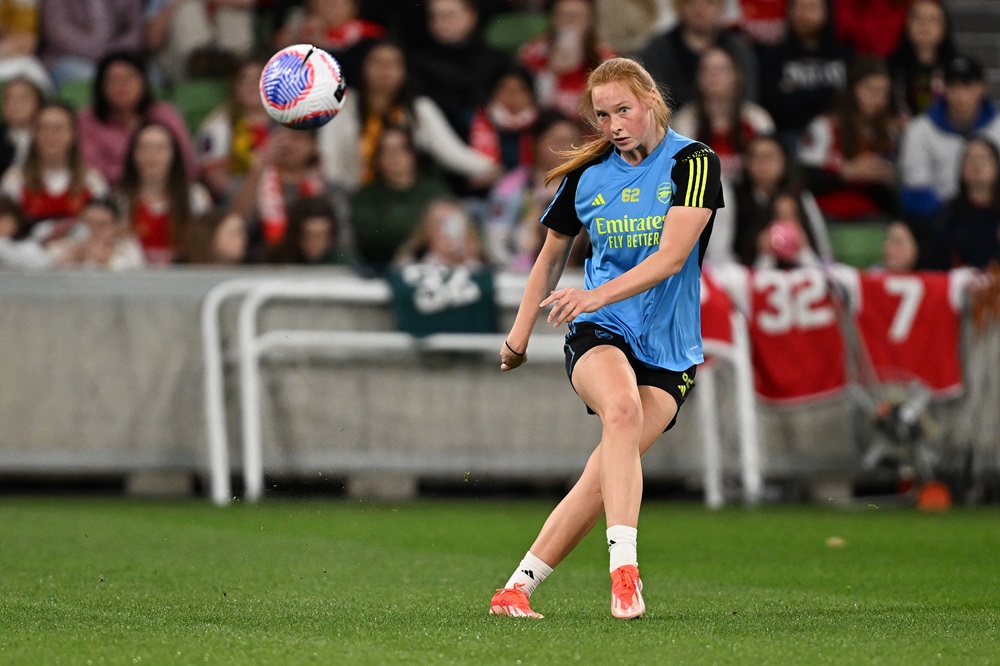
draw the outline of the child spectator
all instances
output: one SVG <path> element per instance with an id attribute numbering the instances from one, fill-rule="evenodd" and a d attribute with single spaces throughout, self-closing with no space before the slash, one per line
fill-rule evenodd
<path id="1" fill-rule="evenodd" d="M 992 262 L 1000 262 L 1000 153 L 995 143 L 983 137 L 973 137 L 967 143 L 961 160 L 958 194 L 947 206 L 937 224 L 949 250 L 950 265 L 985 268 Z"/>
<path id="2" fill-rule="evenodd" d="M 469 143 L 471 125 L 475 111 L 485 103 L 498 79 L 507 70 L 510 61 L 505 53 L 485 43 L 480 35 L 478 2 L 474 0 L 430 0 L 427 4 L 429 40 L 426 44 L 410 52 L 410 73 L 415 91 L 433 100 L 445 115 L 458 136 Z"/>
<path id="3" fill-rule="evenodd" d="M 757 269 L 773 268 L 786 269 L 814 266 L 818 266 L 820 262 L 816 249 L 816 243 L 809 231 L 805 211 L 802 206 L 800 197 L 793 191 L 781 191 L 774 196 L 768 215 L 768 221 L 765 227 L 756 237 L 756 255 L 753 259 L 753 267 Z"/>
<path id="4" fill-rule="evenodd" d="M 887 67 L 882 61 L 874 58 L 861 58 L 853 64 L 849 72 L 848 81 L 834 113 L 818 117 L 809 125 L 801 143 L 799 155 L 807 186 L 815 195 L 820 208 L 830 222 L 887 221 L 894 209 L 895 158 L 900 124 L 892 109 L 891 83 Z"/>
<path id="5" fill-rule="evenodd" d="M 18 77 L 6 82 L 3 87 L 1 115 L 2 113 L 2 131 L 0 131 L 0 174 L 10 166 L 23 164 L 30 146 L 33 124 L 38 111 L 45 99 L 45 93 L 34 83 L 25 77 Z"/>
<path id="6" fill-rule="evenodd" d="M 146 122 L 156 122 L 170 129 L 178 142 L 188 180 L 194 180 L 198 176 L 197 161 L 191 138 L 184 120 L 178 110 L 171 103 L 155 99 L 148 80 L 145 62 L 139 54 L 130 52 L 112 52 L 100 60 L 93 82 L 92 105 L 79 114 L 82 156 L 87 165 L 98 170 L 112 186 L 117 185 L 121 177 L 131 136 L 136 129 Z"/>
<path id="7" fill-rule="evenodd" d="M 798 136 L 813 119 L 831 110 L 839 93 L 845 86 L 847 64 L 850 59 L 850 51 L 834 38 L 832 26 L 829 19 L 826 0 L 788 0 L 788 33 L 784 40 L 772 47 L 761 49 L 760 71 L 770 73 L 761 82 L 761 103 L 771 114 L 780 137 L 792 154 L 796 153 Z"/>
<path id="8" fill-rule="evenodd" d="M 173 263 L 181 254 L 187 227 L 192 217 L 205 213 L 211 207 L 211 199 L 206 189 L 201 184 L 187 182 L 178 142 L 170 129 L 157 123 L 148 123 L 136 131 L 129 146 L 123 175 L 117 190 L 125 218 L 141 243 L 147 262 L 154 265 Z"/>
<path id="9" fill-rule="evenodd" d="M 404 53 L 397 45 L 383 42 L 372 47 L 365 57 L 362 76 L 354 83 L 337 118 L 319 130 L 319 148 L 322 155 L 323 172 L 328 182 L 349 192 L 371 182 L 374 176 L 373 159 L 379 135 L 384 127 L 393 125 L 409 127 L 417 150 L 430 156 L 435 163 L 450 172 L 470 179 L 477 188 L 488 185 L 500 177 L 502 169 L 497 164 L 474 150 L 458 137 L 437 105 L 426 96 L 414 96 L 409 89 Z"/>
<path id="10" fill-rule="evenodd" d="M 76 267 L 104 269 L 115 271 L 143 268 L 146 264 L 142 247 L 137 239 L 123 223 L 117 207 L 110 199 L 93 199 L 85 205 L 75 226 L 66 236 L 50 244 L 48 250 L 55 265 L 64 268 Z"/>
<path id="11" fill-rule="evenodd" d="M 77 125 L 73 109 L 59 102 L 46 102 L 36 114 L 31 144 L 23 165 L 10 167 L 0 179 L 0 191 L 18 204 L 23 212 L 27 222 L 24 233 L 39 233 L 33 228 L 39 223 L 47 220 L 55 222 L 75 218 L 89 200 L 107 196 L 108 184 L 96 170 L 85 168 L 77 138 Z M 65 232 L 64 227 L 47 225 L 40 230 L 45 234 Z"/>
<path id="12" fill-rule="evenodd" d="M 420 216 L 418 224 L 411 235 L 398 250 L 395 260 L 399 264 L 416 263 L 431 264 L 448 267 L 463 267 L 473 269 L 481 267 L 487 263 L 484 247 L 471 214 L 457 201 L 443 198 L 432 201 Z"/>
<path id="13" fill-rule="evenodd" d="M 596 27 L 593 0 L 554 0 L 549 6 L 549 27 L 543 34 L 528 41 L 518 50 L 517 59 L 533 74 L 538 102 L 541 107 L 556 110 L 573 119 L 580 119 L 579 108 L 588 73 L 603 61 L 617 54 L 599 41 Z"/>
<path id="14" fill-rule="evenodd" d="M 900 45 L 888 60 L 893 81 L 895 101 L 901 114 L 908 119 L 927 110 L 935 99 L 943 93 L 943 70 L 946 63 L 955 56 L 956 52 L 946 11 L 938 0 L 914 0 L 908 12 L 905 29 Z"/>
<path id="15" fill-rule="evenodd" d="M 749 43 L 738 33 L 727 28 L 724 13 L 725 9 L 723 0 L 677 0 L 678 24 L 669 31 L 651 39 L 640 54 L 640 59 L 654 79 L 667 87 L 668 100 L 672 108 L 679 108 L 693 100 L 695 92 L 695 80 L 700 56 L 710 47 L 718 45 L 733 53 L 744 74 L 744 94 L 747 99 L 754 101 L 759 100 L 759 89 L 757 59 Z"/>
<path id="16" fill-rule="evenodd" d="M 782 143 L 775 137 L 762 135 L 751 139 L 747 145 L 743 173 L 734 185 L 732 201 L 727 200 L 726 209 L 733 209 L 734 225 L 732 251 L 737 261 L 746 266 L 753 266 L 758 252 L 758 237 L 770 222 L 773 203 L 779 193 L 793 192 L 799 199 L 799 207 L 804 213 L 804 224 L 810 231 L 808 236 L 815 239 L 821 249 L 826 235 L 822 216 L 811 194 L 796 187 L 792 180 L 787 155 Z"/>
<path id="17" fill-rule="evenodd" d="M 56 87 L 60 88 L 69 83 L 92 80 L 99 67 L 99 61 L 108 54 L 118 51 L 140 52 L 143 46 L 142 0 L 80 0 L 73 2 L 61 2 L 46 0 L 41 2 L 41 56 L 52 75 Z"/>
<path id="18" fill-rule="evenodd" d="M 419 159 L 410 134 L 403 128 L 390 126 L 382 129 L 375 155 L 375 180 L 358 191 L 353 198 L 353 226 L 359 256 L 366 266 L 376 272 L 382 272 L 411 233 L 417 222 L 414 212 L 423 210 L 431 201 L 447 194 L 449 190 L 442 180 L 419 168 Z"/>
<path id="19" fill-rule="evenodd" d="M 233 188 L 237 177 L 246 174 L 252 162 L 254 152 L 261 148 L 267 139 L 272 123 L 260 100 L 259 80 L 265 61 L 258 58 L 248 58 L 240 65 L 234 75 L 227 100 L 207 116 L 198 131 L 197 144 L 202 178 L 217 202 L 233 195 Z"/>
<path id="20" fill-rule="evenodd" d="M 672 118 L 671 127 L 680 134 L 707 144 L 719 155 L 723 178 L 730 180 L 737 178 L 742 169 L 742 158 L 747 142 L 756 135 L 774 133 L 774 123 L 769 114 L 761 107 L 744 99 L 742 71 L 734 56 L 723 47 L 710 47 L 702 55 L 699 61 L 694 100 L 680 109 Z"/>

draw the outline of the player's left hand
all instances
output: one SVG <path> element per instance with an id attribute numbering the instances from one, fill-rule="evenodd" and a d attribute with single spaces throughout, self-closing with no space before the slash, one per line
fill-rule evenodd
<path id="1" fill-rule="evenodd" d="M 554 291 L 544 300 L 539 305 L 544 308 L 549 305 L 554 304 L 546 320 L 556 327 L 565 322 L 571 322 L 580 314 L 586 312 L 594 312 L 604 305 L 594 291 L 575 288 L 565 288 Z"/>

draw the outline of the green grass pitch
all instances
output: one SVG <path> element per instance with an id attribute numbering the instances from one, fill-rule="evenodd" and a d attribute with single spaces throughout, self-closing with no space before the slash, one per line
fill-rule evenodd
<path id="1" fill-rule="evenodd" d="M 542 621 L 489 617 L 486 609 L 494 588 L 503 584 L 552 505 L 549 501 L 434 500 L 389 504 L 342 499 L 277 500 L 219 509 L 204 501 L 150 502 L 124 499 L 3 497 L 0 508 L 0 664 L 907 664 L 1000 664 L 1000 516 L 995 509 L 957 509 L 941 515 L 872 506 L 849 511 L 797 506 L 710 511 L 695 505 L 657 501 L 643 505 L 639 550 L 648 610 L 645 618 L 627 623 L 610 618 L 607 554 L 598 528 L 534 595 L 533 605 L 547 617 Z M 831 536 L 844 540 L 841 546 L 827 545 Z"/>

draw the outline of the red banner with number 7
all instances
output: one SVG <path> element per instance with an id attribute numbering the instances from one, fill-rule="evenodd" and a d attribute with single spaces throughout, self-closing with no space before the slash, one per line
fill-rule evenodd
<path id="1" fill-rule="evenodd" d="M 878 378 L 883 382 L 907 382 L 917 378 L 938 395 L 956 394 L 961 388 L 960 325 L 960 285 L 955 284 L 955 275 L 947 272 L 923 272 L 900 274 L 874 271 L 861 273 L 859 283 L 860 292 L 856 309 L 856 319 Z"/>

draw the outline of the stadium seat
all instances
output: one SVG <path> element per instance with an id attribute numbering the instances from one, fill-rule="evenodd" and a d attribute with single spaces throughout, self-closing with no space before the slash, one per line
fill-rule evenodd
<path id="1" fill-rule="evenodd" d="M 882 248 L 886 233 L 886 225 L 879 223 L 860 223 L 834 222 L 829 225 L 828 229 L 832 254 L 837 262 L 860 268 L 868 268 L 882 261 Z"/>
<path id="2" fill-rule="evenodd" d="M 548 20 L 545 14 L 541 12 L 522 11 L 501 13 L 491 19 L 484 32 L 484 38 L 487 43 L 513 56 L 522 44 L 532 38 L 542 33 L 548 27 Z"/>
<path id="3" fill-rule="evenodd" d="M 170 94 L 170 100 L 178 108 L 191 132 L 195 133 L 202 122 L 212 110 L 226 99 L 230 85 L 229 80 L 222 78 L 195 78 L 177 83 Z"/>

